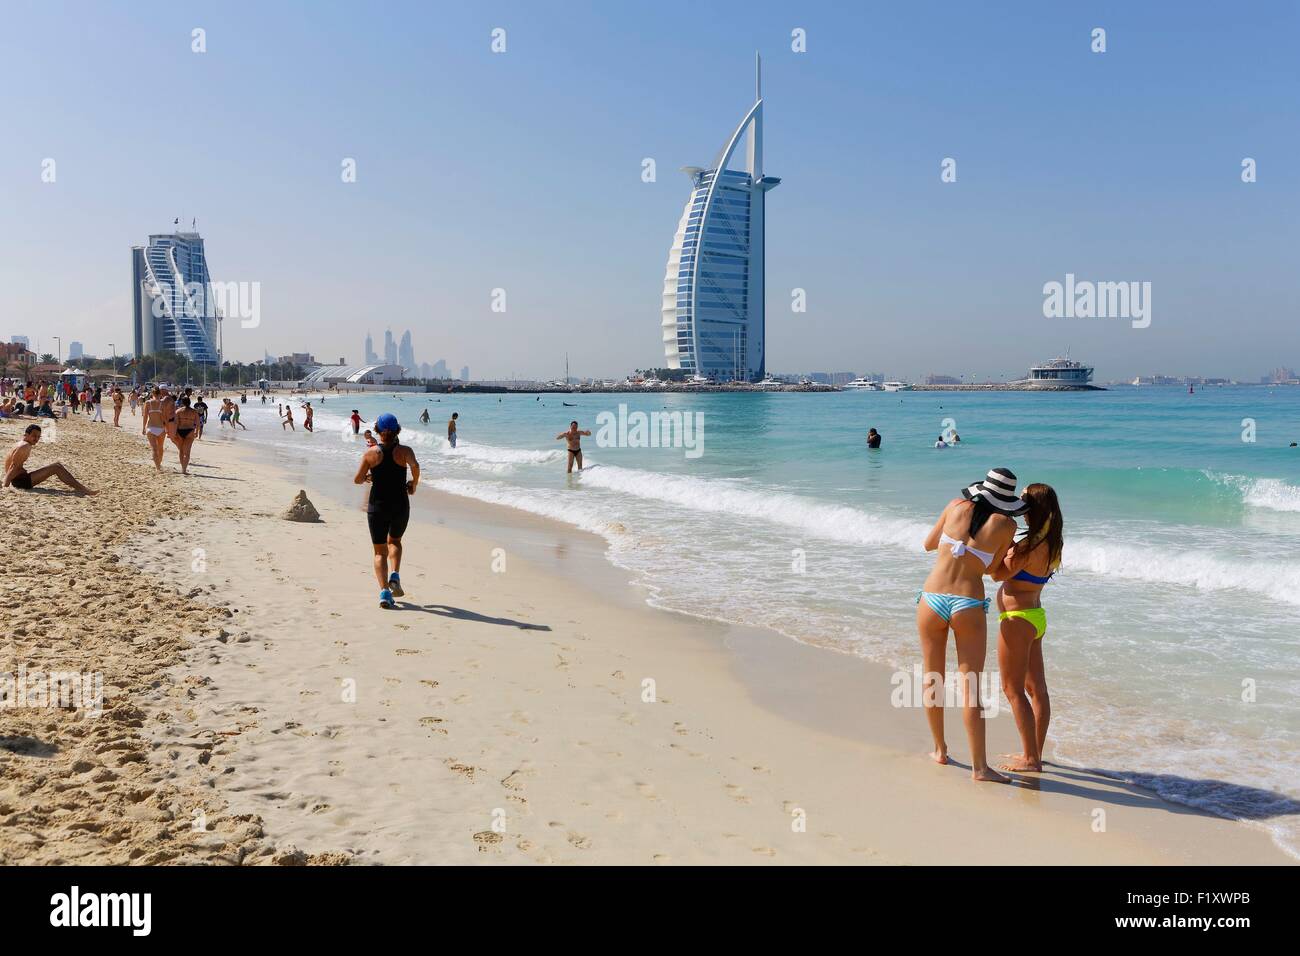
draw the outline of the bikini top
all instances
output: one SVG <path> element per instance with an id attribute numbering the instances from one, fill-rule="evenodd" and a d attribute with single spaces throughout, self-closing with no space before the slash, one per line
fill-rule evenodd
<path id="1" fill-rule="evenodd" d="M 985 568 L 989 567 L 994 557 L 993 553 L 980 550 L 964 542 L 959 541 L 945 533 L 941 533 L 940 544 L 949 544 L 953 557 L 959 557 L 968 553 L 973 555 L 980 559 Z"/>
<path id="2" fill-rule="evenodd" d="M 1020 570 L 1012 579 L 1040 585 L 1044 585 L 1049 582 L 1054 575 L 1054 571 L 1043 577 L 1032 574 L 1024 570 Z"/>

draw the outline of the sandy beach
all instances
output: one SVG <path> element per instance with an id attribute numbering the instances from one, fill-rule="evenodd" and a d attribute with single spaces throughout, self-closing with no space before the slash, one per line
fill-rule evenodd
<path id="1" fill-rule="evenodd" d="M 60 421 L 56 441 L 39 446 L 34 464 L 60 459 L 102 495 L 83 499 L 57 490 L 0 492 L 5 553 L 39 555 L 0 578 L 6 637 L 1 673 L 55 669 L 103 673 L 103 713 L 32 707 L 6 710 L 0 745 L 0 859 L 4 862 L 841 864 L 1289 863 L 1266 834 L 1088 771 L 1059 766 L 1009 787 L 972 784 L 958 714 L 947 714 L 955 765 L 940 768 L 925 757 L 928 739 L 920 710 L 890 706 L 890 670 L 778 635 L 658 610 L 604 558 L 604 541 L 549 520 L 421 488 L 416 496 L 402 574 L 407 593 L 393 612 L 376 607 L 362 499 L 348 468 L 301 473 L 213 430 L 194 450 L 194 477 L 181 478 L 170 445 L 163 477 L 152 474 L 136 419 L 133 428 Z M 324 520 L 297 524 L 280 517 L 301 488 Z M 1014 749 L 1014 727 L 1006 714 L 990 724 L 990 752 Z M 12 445 L 22 428 L 6 421 L 0 435 Z"/>

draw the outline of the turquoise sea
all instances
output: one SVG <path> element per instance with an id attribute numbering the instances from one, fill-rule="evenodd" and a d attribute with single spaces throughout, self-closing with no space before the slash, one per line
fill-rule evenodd
<path id="1" fill-rule="evenodd" d="M 331 396 L 317 406 L 317 434 L 281 433 L 273 406 L 245 405 L 246 439 L 301 456 L 304 464 L 350 476 L 360 449 L 344 420 L 354 406 L 370 421 L 383 410 L 397 414 L 425 469 L 425 481 L 445 491 L 547 516 L 605 536 L 609 557 L 652 589 L 653 603 L 693 614 L 776 629 L 797 640 L 907 668 L 917 659 L 913 598 L 931 563 L 920 541 L 944 504 L 993 466 L 1010 467 L 1024 483 L 1041 480 L 1057 488 L 1066 520 L 1064 570 L 1044 591 L 1050 622 L 1045 648 L 1054 712 L 1048 758 L 1103 770 L 1188 804 L 1270 829 L 1280 846 L 1300 858 L 1300 447 L 1300 387 L 1122 388 L 1090 393 L 840 393 L 403 396 Z M 595 432 L 601 415 L 618 416 L 620 404 L 630 412 L 684 412 L 702 425 L 702 447 L 602 447 L 595 435 L 584 440 L 588 471 L 565 477 L 563 443 L 553 439 L 574 418 Z M 460 413 L 460 445 L 452 451 L 442 437 L 451 410 Z M 957 447 L 934 449 L 936 436 L 953 427 L 963 439 Z M 868 451 L 864 433 L 873 425 L 885 436 L 881 450 Z M 995 668 L 996 617 L 990 617 L 990 660 Z M 416 417 L 427 406 L 433 421 L 422 427 Z"/>

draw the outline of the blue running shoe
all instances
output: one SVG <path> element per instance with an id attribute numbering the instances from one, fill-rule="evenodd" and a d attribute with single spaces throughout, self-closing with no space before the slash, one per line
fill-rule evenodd
<path id="1" fill-rule="evenodd" d="M 380 599 L 379 603 L 381 608 L 390 609 L 394 607 L 394 598 L 392 592 L 388 589 L 382 589 L 380 593 Z"/>

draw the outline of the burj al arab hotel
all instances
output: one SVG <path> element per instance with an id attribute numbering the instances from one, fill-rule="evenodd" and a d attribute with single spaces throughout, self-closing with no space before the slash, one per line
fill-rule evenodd
<path id="1" fill-rule="evenodd" d="M 756 55 L 755 102 L 723 146 L 710 168 L 683 167 L 693 186 L 676 231 L 668 259 L 662 299 L 662 331 L 667 367 L 716 381 L 758 381 L 765 377 L 764 244 L 764 200 L 766 192 L 780 183 L 780 179 L 763 175 L 763 102 L 761 96 L 761 62 Z M 744 153 L 737 149 L 747 132 Z"/>

